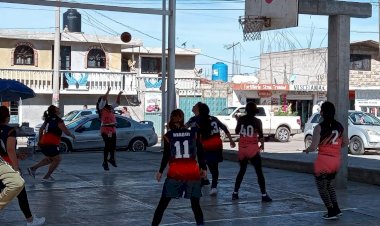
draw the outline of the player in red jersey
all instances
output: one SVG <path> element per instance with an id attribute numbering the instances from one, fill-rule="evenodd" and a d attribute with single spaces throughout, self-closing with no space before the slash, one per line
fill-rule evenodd
<path id="1" fill-rule="evenodd" d="M 320 195 L 328 211 L 323 217 L 326 220 L 335 219 L 342 214 L 339 208 L 333 183 L 332 183 L 340 167 L 341 161 L 341 147 L 348 145 L 348 138 L 343 135 L 344 129 L 340 122 L 335 120 L 335 106 L 330 102 L 323 102 L 320 113 L 324 120 L 314 128 L 312 143 L 304 152 L 308 153 L 309 152 L 318 150 L 318 156 L 314 163 L 314 171 L 317 187 Z"/>
<path id="2" fill-rule="evenodd" d="M 169 131 L 165 134 L 163 139 L 164 143 L 164 150 L 160 168 L 156 175 L 157 181 L 160 181 L 164 170 L 169 162 L 169 168 L 163 189 L 161 198 L 155 211 L 152 226 L 158 226 L 161 221 L 164 212 L 172 198 L 178 198 L 183 196 L 191 200 L 191 206 L 198 226 L 204 225 L 202 208 L 200 207 L 201 187 L 201 178 L 205 177 L 206 173 L 206 166 L 204 160 L 203 152 L 201 148 L 196 148 L 197 144 L 197 135 L 195 130 L 187 129 L 184 123 L 184 114 L 182 110 L 176 109 L 171 113 L 170 120 L 168 124 Z M 198 164 L 196 159 L 196 158 L 198 158 Z"/>
<path id="3" fill-rule="evenodd" d="M 236 134 L 240 134 L 238 156 L 239 161 L 240 165 L 240 170 L 237 176 L 235 184 L 235 188 L 232 196 L 232 200 L 239 199 L 238 192 L 247 168 L 249 160 L 255 168 L 256 174 L 258 179 L 258 183 L 262 194 L 262 202 L 271 202 L 272 200 L 267 193 L 265 185 L 265 180 L 262 169 L 262 164 L 260 152 L 264 150 L 264 142 L 262 124 L 261 120 L 255 117 L 258 111 L 256 104 L 252 102 L 248 102 L 246 106 L 246 115 L 239 117 L 236 128 Z"/>

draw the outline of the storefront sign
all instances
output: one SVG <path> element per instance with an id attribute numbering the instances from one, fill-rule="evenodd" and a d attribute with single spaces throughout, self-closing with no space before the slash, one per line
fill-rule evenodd
<path id="1" fill-rule="evenodd" d="M 292 85 L 290 88 L 290 90 L 299 91 L 327 91 L 327 86 L 323 85 Z"/>
<path id="2" fill-rule="evenodd" d="M 233 89 L 236 90 L 289 90 L 289 85 L 287 84 L 253 84 L 245 83 L 241 83 L 239 84 L 233 84 Z"/>
<path id="3" fill-rule="evenodd" d="M 258 91 L 258 93 L 259 97 L 263 98 L 267 97 L 271 97 L 272 96 L 272 92 L 267 90 L 262 90 Z"/>

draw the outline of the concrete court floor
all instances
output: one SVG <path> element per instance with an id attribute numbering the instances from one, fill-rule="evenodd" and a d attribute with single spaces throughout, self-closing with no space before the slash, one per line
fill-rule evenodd
<path id="1" fill-rule="evenodd" d="M 54 175 L 56 183 L 43 183 L 39 181 L 48 168 L 39 169 L 35 180 L 25 174 L 30 205 L 34 214 L 47 217 L 45 225 L 58 226 L 68 225 L 121 226 L 137 226 L 150 225 L 155 208 L 159 200 L 164 179 L 159 183 L 155 181 L 154 176 L 159 167 L 161 155 L 154 147 L 145 152 L 136 153 L 130 152 L 117 152 L 118 169 L 111 166 L 110 172 L 104 172 L 101 166 L 102 160 L 102 152 L 84 152 L 64 154 L 62 164 Z M 233 225 L 304 226 L 330 225 L 349 226 L 354 225 L 373 226 L 380 225 L 380 187 L 372 185 L 350 182 L 347 190 L 337 191 L 343 215 L 339 220 L 327 221 L 321 218 L 325 211 L 315 186 L 313 176 L 309 174 L 298 173 L 275 169 L 264 168 L 268 192 L 273 199 L 273 203 L 261 203 L 260 194 L 253 167 L 249 166 L 240 191 L 240 200 L 231 202 L 231 195 L 236 175 L 238 171 L 238 163 L 225 161 L 220 166 L 220 177 L 217 197 L 208 196 L 209 186 L 204 187 L 201 203 L 205 219 L 205 225 L 222 226 Z M 173 199 L 163 218 L 162 225 L 195 225 L 189 199 Z M 9 226 L 26 225 L 15 199 L 10 205 L 0 212 L 0 226 Z M 24 169 L 42 158 L 42 154 L 35 154 L 32 158 L 21 163 Z"/>

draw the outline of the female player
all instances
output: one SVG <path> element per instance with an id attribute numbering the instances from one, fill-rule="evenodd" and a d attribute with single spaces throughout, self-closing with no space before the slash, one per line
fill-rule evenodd
<path id="1" fill-rule="evenodd" d="M 328 211 L 323 217 L 324 219 L 328 220 L 335 219 L 342 214 L 339 208 L 333 183 L 333 181 L 340 167 L 341 161 L 341 147 L 348 145 L 348 138 L 343 135 L 344 129 L 340 122 L 335 120 L 335 106 L 330 102 L 325 102 L 321 105 L 321 109 L 320 113 L 324 120 L 314 128 L 312 143 L 304 152 L 309 153 L 309 152 L 318 150 L 318 156 L 314 163 L 314 171 L 316 183 L 320 196 L 324 203 Z"/>
<path id="2" fill-rule="evenodd" d="M 61 161 L 59 146 L 60 145 L 62 132 L 71 137 L 75 140 L 75 136 L 68 130 L 63 121 L 59 116 L 60 112 L 58 107 L 51 105 L 44 114 L 44 122 L 39 131 L 39 139 L 38 143 L 41 148 L 41 152 L 45 155 L 45 158 L 38 163 L 28 169 L 29 174 L 34 178 L 37 169 L 45 165 L 49 165 L 48 173 L 43 177 L 42 182 L 54 182 L 54 178 L 51 175 L 59 165 Z"/>
<path id="3" fill-rule="evenodd" d="M 191 200 L 191 206 L 195 217 L 196 223 L 200 226 L 204 224 L 203 213 L 200 206 L 201 188 L 201 178 L 206 175 L 206 166 L 204 162 L 202 149 L 196 149 L 197 135 L 194 130 L 187 129 L 184 123 L 184 114 L 182 110 L 176 109 L 170 114 L 170 120 L 168 124 L 169 130 L 164 136 L 164 151 L 159 171 L 156 174 L 157 181 L 161 180 L 162 174 L 167 164 L 169 163 L 169 168 L 163 189 L 161 198 L 155 211 L 152 226 L 158 226 L 161 221 L 164 212 L 172 198 L 178 198 L 183 196 Z M 198 158 L 198 162 L 197 164 L 196 158 Z"/>
<path id="4" fill-rule="evenodd" d="M 239 199 L 238 192 L 247 168 L 249 160 L 255 168 L 256 174 L 258 179 L 258 183 L 262 194 L 262 202 L 268 202 L 273 201 L 266 192 L 265 181 L 262 169 L 262 164 L 260 152 L 264 150 L 264 142 L 262 124 L 261 120 L 255 117 L 258 111 L 256 104 L 252 102 L 248 102 L 246 106 L 246 115 L 239 117 L 236 128 L 236 134 L 240 134 L 238 157 L 240 165 L 240 170 L 236 178 L 235 187 L 234 191 L 232 195 L 232 200 Z M 258 144 L 260 141 L 260 146 Z"/>
<path id="5" fill-rule="evenodd" d="M 111 87 L 109 87 L 105 95 L 101 96 L 98 100 L 96 106 L 101 122 L 101 134 L 105 144 L 104 151 L 104 156 L 102 165 L 105 171 L 109 171 L 108 161 L 113 167 L 117 167 L 115 159 L 116 143 L 117 140 L 116 135 L 116 118 L 114 112 L 114 108 L 120 105 L 120 101 L 122 92 L 121 90 L 118 95 L 115 103 L 111 105 L 108 104 L 108 97 Z M 108 159 L 109 152 L 111 157 Z"/>
<path id="6" fill-rule="evenodd" d="M 199 108 L 199 119 L 197 123 L 203 150 L 205 154 L 206 163 L 212 176 L 212 180 L 210 194 L 212 196 L 217 196 L 217 186 L 219 175 L 219 163 L 223 161 L 223 145 L 222 141 L 220 137 L 220 129 L 222 129 L 229 138 L 231 148 L 235 148 L 235 144 L 226 126 L 222 123 L 215 117 L 209 115 L 210 113 L 209 107 L 203 103 L 198 106 Z"/>
<path id="7" fill-rule="evenodd" d="M 8 108 L 4 106 L 0 106 L 0 142 L 2 147 L 2 152 L 0 153 L 3 159 L 12 166 L 15 171 L 19 171 L 19 164 L 16 153 L 16 132 L 14 128 L 8 125 L 10 118 L 10 113 Z M 45 221 L 44 217 L 39 218 L 32 215 L 29 204 L 27 194 L 25 187 L 23 187 L 21 191 L 17 196 L 19 204 L 19 206 L 25 217 L 27 222 L 27 226 L 32 226 L 43 225 Z"/>

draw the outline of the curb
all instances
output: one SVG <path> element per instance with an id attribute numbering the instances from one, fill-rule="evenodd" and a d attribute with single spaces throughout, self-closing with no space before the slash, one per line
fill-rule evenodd
<path id="1" fill-rule="evenodd" d="M 303 173 L 313 174 L 313 162 L 299 161 L 281 159 L 268 157 L 266 156 L 262 156 L 262 162 L 264 167 L 279 169 L 292 171 L 296 172 Z M 376 169 L 362 168 L 358 167 L 354 167 L 348 166 L 348 180 L 353 181 L 369 184 L 376 185 L 380 185 L 380 170 Z M 223 154 L 224 159 L 231 161 L 238 162 L 237 151 L 225 150 L 224 149 Z"/>

